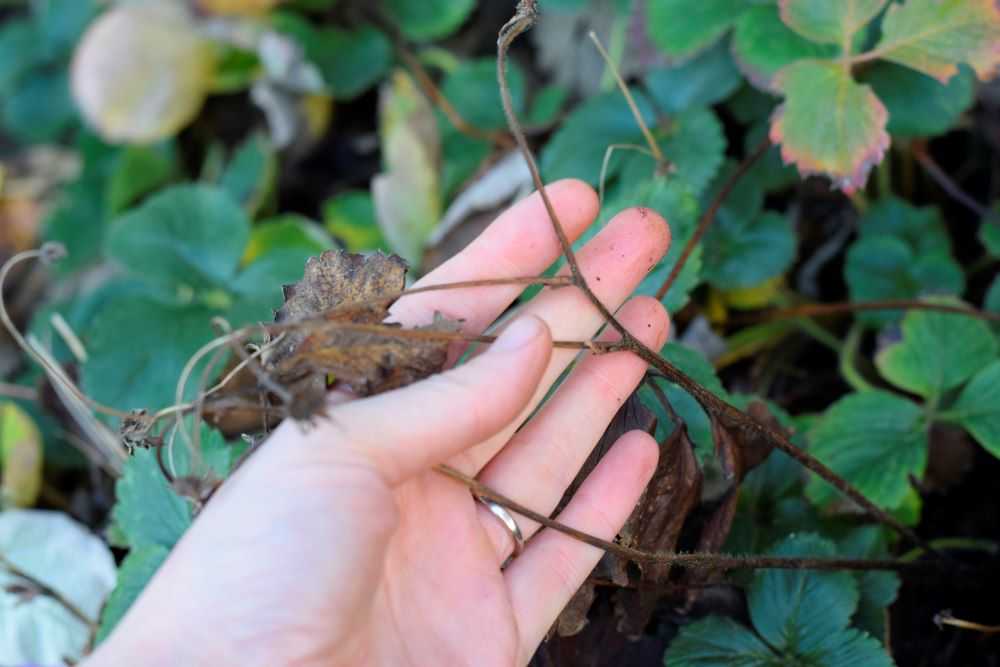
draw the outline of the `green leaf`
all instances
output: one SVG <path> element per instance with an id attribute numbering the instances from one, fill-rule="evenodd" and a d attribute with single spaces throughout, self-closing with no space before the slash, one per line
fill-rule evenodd
<path id="1" fill-rule="evenodd" d="M 650 0 L 647 4 L 646 24 L 649 35 L 654 44 L 670 57 L 679 59 L 692 55 L 710 45 L 721 37 L 734 23 L 746 6 L 743 0 L 706 0 L 693 4 L 688 0 Z"/>
<path id="2" fill-rule="evenodd" d="M 306 58 L 318 68 L 332 96 L 337 99 L 350 100 L 369 89 L 387 74 L 393 63 L 392 47 L 388 38 L 381 32 L 370 26 L 365 25 L 353 30 L 348 30 L 334 26 L 317 28 L 300 15 L 289 12 L 279 12 L 270 19 L 277 30 L 292 37 L 304 50 Z"/>
<path id="3" fill-rule="evenodd" d="M 447 75 L 442 85 L 442 93 L 451 102 L 462 117 L 473 126 L 482 129 L 493 130 L 507 127 L 502 107 L 497 79 L 496 62 L 494 58 L 484 58 L 479 60 L 465 61 Z M 524 76 L 519 66 L 511 62 L 508 68 L 508 80 L 515 111 L 520 115 L 524 107 Z"/>
<path id="4" fill-rule="evenodd" d="M 552 84 L 543 87 L 535 93 L 530 108 L 525 116 L 524 120 L 525 126 L 546 127 L 555 124 L 564 108 L 570 92 L 567 88 L 556 84 Z"/>
<path id="5" fill-rule="evenodd" d="M 840 0 L 834 3 L 827 0 L 779 0 L 782 20 L 798 33 L 813 41 L 840 45 L 850 45 L 855 34 L 877 16 L 888 0 Z"/>
<path id="6" fill-rule="evenodd" d="M 186 362 L 201 346 L 216 336 L 210 324 L 211 318 L 222 313 L 218 310 L 187 304 L 165 303 L 150 297 L 125 296 L 111 302 L 99 313 L 84 338 L 90 357 L 82 369 L 82 388 L 86 394 L 99 402 L 125 410 L 142 408 L 155 410 L 174 404 L 176 385 Z M 200 371 L 196 371 L 188 385 L 187 400 L 195 393 Z"/>
<path id="7" fill-rule="evenodd" d="M 703 108 L 696 108 L 680 113 L 672 118 L 666 130 L 657 130 L 654 134 L 666 159 L 671 165 L 674 179 L 684 181 L 695 196 L 699 196 L 717 174 L 724 161 L 726 141 L 722 125 L 712 110 Z M 622 180 L 626 182 L 641 182 L 657 175 L 657 167 L 655 159 L 639 151 L 622 151 L 620 159 Z M 646 141 L 639 139 L 644 146 Z"/>
<path id="8" fill-rule="evenodd" d="M 957 73 L 957 64 L 966 63 L 975 70 L 980 79 L 987 80 L 993 77 L 1000 63 L 1000 50 L 996 46 L 1000 38 L 1000 9 L 993 0 L 908 0 L 901 4 L 893 4 L 886 13 L 882 26 L 882 37 L 874 51 L 883 58 L 920 71 L 945 83 Z"/>
<path id="9" fill-rule="evenodd" d="M 698 666 L 737 665 L 747 667 L 774 667 L 807 665 L 811 667 L 853 667 L 857 666 L 890 667 L 893 661 L 874 638 L 846 627 L 859 599 L 854 578 L 848 572 L 823 572 L 803 570 L 760 570 L 755 574 L 748 593 L 749 610 L 756 633 L 729 619 L 709 618 L 683 628 L 666 652 L 665 663 L 670 666 Z M 770 551 L 772 555 L 789 557 L 804 556 L 836 556 L 834 544 L 814 534 L 799 534 L 787 538 Z"/>
<path id="10" fill-rule="evenodd" d="M 851 573 L 801 570 L 763 570 L 756 573 L 748 593 L 750 616 L 759 635 L 772 646 L 802 655 L 810 652 L 825 638 L 846 628 L 857 605 L 859 596 L 856 583 Z M 788 557 L 832 557 L 837 555 L 835 544 L 814 534 L 805 533 L 788 537 L 769 551 L 770 555 Z"/>
<path id="11" fill-rule="evenodd" d="M 994 210 L 991 215 L 986 218 L 980 226 L 979 235 L 979 239 L 989 255 L 995 258 L 1000 258 L 1000 211 Z"/>
<path id="12" fill-rule="evenodd" d="M 905 317 L 902 326 L 903 337 L 901 341 L 885 348 L 876 356 L 876 364 L 883 376 L 897 386 L 927 398 L 939 397 L 946 391 L 962 383 L 995 358 L 997 351 L 997 342 L 988 325 L 981 320 L 958 314 L 920 310 L 910 310 Z M 963 305 L 955 300 L 942 301 L 950 305 Z"/>
<path id="13" fill-rule="evenodd" d="M 375 219 L 374 206 L 370 192 L 365 190 L 355 190 L 342 193 L 328 200 L 323 204 L 323 216 L 327 230 L 345 245 L 347 251 L 356 252 L 367 250 L 389 250 Z"/>
<path id="14" fill-rule="evenodd" d="M 659 386 L 663 389 L 672 407 L 686 425 L 699 457 L 703 459 L 712 455 L 713 449 L 713 439 L 710 419 L 697 401 L 681 387 L 671 382 L 660 382 Z M 712 365 L 696 350 L 676 342 L 668 342 L 660 352 L 665 359 L 701 384 L 707 389 L 723 400 L 727 400 L 728 396 Z M 657 430 L 657 439 L 661 441 L 667 438 L 673 430 L 673 423 L 670 415 L 666 412 L 655 394 L 647 389 L 643 389 L 640 393 L 646 406 L 651 409 L 658 419 Z"/>
<path id="15" fill-rule="evenodd" d="M 834 63 L 802 61 L 783 69 L 776 77 L 775 84 L 785 95 L 785 102 L 777 111 L 772 122 L 771 139 L 782 146 L 782 157 L 787 162 L 796 164 L 803 175 L 828 174 L 839 187 L 850 193 L 865 185 L 870 169 L 881 161 L 891 141 L 885 129 L 889 114 L 869 86 L 857 84 L 845 69 Z M 817 119 L 825 119 L 818 126 Z"/>
<path id="16" fill-rule="evenodd" d="M 139 199 L 169 181 L 177 169 L 177 157 L 172 143 L 166 143 L 155 146 L 129 146 L 123 150 L 116 161 L 107 186 L 107 196 L 109 209 L 112 214 L 118 214 Z"/>
<path id="17" fill-rule="evenodd" d="M 579 178 L 594 185 L 598 184 L 602 164 L 606 150 L 611 144 L 633 144 L 645 147 L 645 141 L 624 97 L 617 90 L 589 98 L 570 113 L 545 147 L 541 155 L 541 166 L 546 182 L 566 178 Z M 651 124 L 655 121 L 652 108 L 645 96 L 633 89 L 632 94 L 645 121 Z"/>
<path id="18" fill-rule="evenodd" d="M 252 217 L 261 208 L 274 187 L 277 176 L 278 164 L 276 155 L 267 137 L 260 133 L 255 133 L 250 136 L 236 149 L 221 175 L 219 179 L 219 186 L 231 196 Z"/>
<path id="19" fill-rule="evenodd" d="M 126 462 L 122 476 L 118 481 L 115 488 L 116 502 L 112 511 L 112 519 L 117 529 L 132 549 L 155 546 L 170 550 L 192 523 L 192 511 L 187 501 L 178 495 L 170 485 L 159 468 L 154 451 L 140 448 Z"/>
<path id="20" fill-rule="evenodd" d="M 975 437 L 978 442 L 995 456 L 1000 458 L 1000 361 L 994 361 L 978 372 L 963 389 L 958 398 L 948 411 L 949 417 L 959 423 Z"/>
<path id="21" fill-rule="evenodd" d="M 468 18 L 476 4 L 474 0 L 423 0 L 417 3 L 410 0 L 385 0 L 382 4 L 386 12 L 407 36 L 417 41 L 425 41 L 444 37 L 455 31 Z"/>
<path id="22" fill-rule="evenodd" d="M 645 86 L 653 100 L 665 113 L 674 114 L 694 108 L 711 106 L 729 97 L 741 84 L 741 76 L 725 43 L 720 43 L 686 62 L 669 67 L 653 69 L 646 75 Z"/>
<path id="23" fill-rule="evenodd" d="M 148 200 L 140 207 L 113 222 L 107 237 L 107 252 L 109 256 L 150 282 L 168 286 L 186 285 L 196 288 L 222 287 L 232 277 L 238 266 L 249 236 L 249 224 L 243 212 L 224 191 L 212 187 L 184 185 L 164 190 Z"/>
<path id="24" fill-rule="evenodd" d="M 307 257 L 320 254 L 333 246 L 332 241 L 318 225 L 307 218 L 294 214 L 286 214 L 262 221 L 254 226 L 242 260 L 246 264 L 251 264 L 262 257 L 277 251 L 294 250 Z"/>
<path id="25" fill-rule="evenodd" d="M 753 287 L 769 279 L 782 274 L 789 268 L 795 256 L 796 240 L 790 221 L 784 216 L 771 211 L 752 219 L 741 219 L 731 216 L 717 219 L 704 239 L 704 274 L 709 283 L 720 289 L 727 290 Z"/>
<path id="26" fill-rule="evenodd" d="M 935 252 L 918 254 L 901 239 L 887 236 L 876 235 L 856 241 L 848 251 L 845 269 L 845 276 L 852 300 L 861 302 L 891 299 L 912 299 L 929 294 L 961 294 L 964 288 L 964 273 L 958 265 L 946 252 Z M 881 324 L 900 319 L 903 311 L 879 311 L 859 314 L 858 318 L 869 323 Z"/>
<path id="27" fill-rule="evenodd" d="M 860 595 L 859 605 L 854 618 L 854 625 L 878 638 L 884 639 L 886 634 L 886 610 L 896 599 L 901 584 L 899 575 L 893 572 L 868 571 L 855 573 Z M 885 528 L 876 525 L 860 526 L 852 531 L 840 541 L 840 551 L 845 556 L 864 559 L 889 558 Z"/>
<path id="28" fill-rule="evenodd" d="M 921 254 L 940 252 L 948 253 L 951 249 L 951 240 L 944 223 L 939 209 L 935 207 L 917 207 L 898 197 L 891 196 L 879 200 L 865 211 L 858 224 L 858 230 L 863 238 L 882 236 L 894 237 L 905 242 L 914 253 Z"/>
<path id="29" fill-rule="evenodd" d="M 148 544 L 131 550 L 122 563 L 118 571 L 118 580 L 101 613 L 100 622 L 94 642 L 101 644 L 111 633 L 137 599 L 153 576 L 169 555 L 169 549 L 159 544 Z"/>
<path id="30" fill-rule="evenodd" d="M 38 37 L 35 25 L 31 20 L 8 20 L 4 26 L 0 27 L 0 92 L 5 96 L 11 95 L 23 75 L 27 72 L 37 63 L 38 53 Z"/>
<path id="31" fill-rule="evenodd" d="M 735 60 L 740 69 L 756 87 L 767 91 L 778 92 L 774 84 L 774 78 L 782 68 L 804 59 L 829 58 L 836 56 L 837 49 L 828 45 L 818 44 L 800 36 L 783 23 L 775 6 L 756 6 L 743 13 L 736 25 L 733 40 L 733 51 Z"/>
<path id="32" fill-rule="evenodd" d="M 723 665 L 730 667 L 781 667 L 788 664 L 749 629 L 728 618 L 712 616 L 682 628 L 679 634 L 670 644 L 664 658 L 664 664 L 670 667 L 719 667 Z"/>
<path id="33" fill-rule="evenodd" d="M 53 60 L 64 58 L 68 56 L 99 8 L 93 0 L 42 0 L 33 4 L 34 16 L 41 42 L 40 47 L 46 58 Z"/>
<path id="34" fill-rule="evenodd" d="M 975 74 L 965 66 L 961 67 L 958 75 L 951 78 L 946 85 L 930 77 L 905 67 L 887 62 L 877 62 L 860 74 L 860 80 L 870 85 L 889 111 L 888 132 L 895 137 L 908 138 L 929 137 L 945 133 L 954 127 L 962 116 L 973 104 L 975 91 Z"/>
<path id="35" fill-rule="evenodd" d="M 658 178 L 641 182 L 633 189 L 624 188 L 624 195 L 617 198 L 614 203 L 604 206 L 609 215 L 633 206 L 645 206 L 658 212 L 670 225 L 672 237 L 670 249 L 640 284 L 635 293 L 641 295 L 654 295 L 663 283 L 678 260 L 684 247 L 694 231 L 699 210 L 697 200 L 686 184 L 675 179 Z M 676 312 L 686 305 L 690 294 L 700 281 L 701 259 L 701 246 L 697 245 L 674 284 L 662 300 L 669 312 Z"/>
<path id="36" fill-rule="evenodd" d="M 810 451 L 822 462 L 850 482 L 871 501 L 888 509 L 898 508 L 904 500 L 909 488 L 908 475 L 922 476 L 927 459 L 927 427 L 920 407 L 908 400 L 882 390 L 847 395 L 832 405 L 810 435 Z M 807 485 L 807 494 L 816 504 L 825 505 L 840 497 L 838 492 L 820 478 L 812 478 Z"/>
<path id="37" fill-rule="evenodd" d="M 27 143 L 53 142 L 60 138 L 79 118 L 70 93 L 67 73 L 64 68 L 34 70 L 22 80 L 15 90 L 4 98 L 0 110 L 4 127 L 16 138 Z"/>

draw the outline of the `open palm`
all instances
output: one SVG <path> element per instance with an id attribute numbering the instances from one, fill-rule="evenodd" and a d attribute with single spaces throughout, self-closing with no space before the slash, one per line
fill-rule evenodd
<path id="1" fill-rule="evenodd" d="M 288 421 L 216 494 L 114 633 L 86 664 L 201 665 L 506 665 L 526 663 L 565 604 L 600 558 L 600 551 L 517 517 L 528 544 L 524 552 L 501 571 L 515 544 L 504 526 L 461 485 L 430 469 L 442 461 L 541 512 L 552 511 L 617 410 L 642 377 L 646 365 L 629 352 L 583 357 L 550 400 L 535 412 L 548 390 L 575 358 L 573 350 L 552 350 L 551 339 L 587 340 L 604 324 L 577 288 L 547 289 L 521 309 L 495 345 L 465 364 L 406 388 L 332 406 L 327 418 L 308 430 Z M 463 252 L 423 279 L 419 285 L 539 274 L 559 256 L 559 247 L 537 193 L 511 208 Z M 620 306 L 667 249 L 669 234 L 665 221 L 645 209 L 623 211 L 579 253 L 581 267 L 598 296 L 610 307 Z M 608 539 L 616 535 L 656 466 L 657 444 L 645 433 L 632 432 L 618 441 L 560 516 L 563 522 Z M 462 321 L 466 333 L 479 334 L 507 309 L 522 288 L 506 286 L 427 292 L 401 299 L 392 307 L 394 319 L 410 326 L 428 323 L 437 311 Z M 575 239 L 595 220 L 598 206 L 593 190 L 578 181 L 561 181 L 546 188 L 570 237 Z M 656 300 L 635 297 L 619 310 L 619 320 L 647 345 L 657 348 L 667 336 L 667 315 Z"/>

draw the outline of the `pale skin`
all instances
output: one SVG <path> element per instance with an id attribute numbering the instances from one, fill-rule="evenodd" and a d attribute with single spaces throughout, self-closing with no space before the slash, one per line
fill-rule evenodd
<path id="1" fill-rule="evenodd" d="M 510 316 L 498 342 L 468 362 L 405 388 L 362 399 L 331 398 L 329 416 L 308 429 L 288 420 L 214 496 L 110 638 L 84 663 L 85 667 L 204 665 L 328 667 L 336 665 L 525 665 L 560 612 L 600 558 L 602 552 L 515 515 L 528 541 L 524 552 L 501 570 L 514 545 L 508 530 L 460 484 L 431 469 L 444 462 L 540 512 L 551 513 L 621 404 L 642 379 L 646 364 L 628 352 L 582 357 L 554 396 L 533 416 L 548 390 L 577 356 L 573 350 L 552 350 L 551 340 L 586 340 L 602 329 L 603 321 L 578 288 L 548 289 Z M 648 209 L 629 209 L 619 214 L 577 254 L 591 288 L 637 338 L 656 350 L 668 336 L 668 317 L 653 298 L 627 298 L 668 247 L 670 236 L 666 221 Z M 538 274 L 560 256 L 558 243 L 537 192 L 506 211 L 468 248 L 420 281 L 419 285 Z M 657 466 L 658 445 L 649 435 L 637 431 L 622 435 L 558 519 L 607 540 L 615 537 Z M 426 323 L 438 312 L 463 320 L 466 333 L 479 334 L 507 309 L 523 287 L 505 286 L 427 292 L 397 301 L 392 318 L 408 326 Z M 569 237 L 578 238 L 598 215 L 598 201 L 591 187 L 577 181 L 561 181 L 546 187 Z"/>

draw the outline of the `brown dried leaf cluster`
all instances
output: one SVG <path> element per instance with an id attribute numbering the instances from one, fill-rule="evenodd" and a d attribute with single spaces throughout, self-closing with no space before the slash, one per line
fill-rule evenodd
<path id="1" fill-rule="evenodd" d="M 576 638 L 587 641 L 581 633 L 598 617 L 602 623 L 614 623 L 614 632 L 626 637 L 639 637 L 666 597 L 676 609 L 692 609 L 705 589 L 724 573 L 705 572 L 695 569 L 672 571 L 668 563 L 631 563 L 611 553 L 605 555 L 590 579 L 578 592 L 555 624 L 553 640 L 564 650 Z M 617 542 L 623 546 L 648 552 L 665 553 L 676 551 L 686 524 L 701 503 L 703 476 L 685 425 L 679 421 L 670 436 L 662 443 L 658 467 L 647 489 L 619 534 Z M 740 485 L 747 474 L 766 459 L 772 448 L 753 434 L 728 428 L 717 419 L 712 422 L 716 453 L 731 484 L 721 499 L 697 525 L 695 550 L 703 552 L 718 552 L 728 536 L 737 505 Z M 616 440 L 626 432 L 637 429 L 653 432 L 657 423 L 655 418 L 634 393 L 622 407 L 563 499 L 564 505 Z M 764 403 L 756 402 L 749 407 L 750 414 L 774 428 L 780 428 Z M 595 581 L 604 580 L 618 588 L 602 599 Z M 602 604 L 611 604 L 611 616 L 598 611 Z"/>
<path id="2" fill-rule="evenodd" d="M 366 256 L 333 249 L 308 260 L 302 281 L 284 287 L 285 304 L 275 313 L 275 322 L 280 333 L 273 338 L 275 346 L 263 357 L 263 372 L 272 387 L 264 386 L 247 371 L 233 379 L 232 386 L 245 395 L 248 384 L 259 394 L 283 392 L 288 413 L 295 418 L 308 419 L 322 410 L 327 389 L 333 386 L 348 388 L 357 396 L 368 396 L 407 385 L 442 370 L 447 358 L 449 340 L 406 335 L 401 325 L 386 323 L 391 305 L 405 288 L 406 262 L 397 256 L 377 253 Z M 437 316 L 432 324 L 417 330 L 457 334 L 461 323 Z M 242 422 L 253 411 L 244 411 Z M 225 431 L 232 431 L 232 421 Z"/>

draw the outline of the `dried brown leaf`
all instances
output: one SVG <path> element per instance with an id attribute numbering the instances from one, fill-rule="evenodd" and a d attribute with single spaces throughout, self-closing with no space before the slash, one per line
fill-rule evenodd
<path id="1" fill-rule="evenodd" d="M 398 256 L 379 253 L 367 256 L 339 251 L 328 251 L 307 261 L 303 281 L 284 287 L 286 303 L 275 313 L 278 324 L 302 324 L 285 331 L 285 337 L 265 361 L 266 367 L 277 383 L 289 388 L 295 400 L 291 413 L 297 417 L 309 416 L 321 407 L 328 379 L 351 388 L 356 394 L 365 396 L 407 385 L 441 370 L 447 359 L 448 341 L 407 337 L 394 333 L 399 325 L 383 324 L 393 299 L 405 286 L 406 263 Z M 420 330 L 453 333 L 459 331 L 460 323 L 437 316 L 434 322 Z M 358 330 L 350 325 L 378 325 L 372 330 Z"/>

